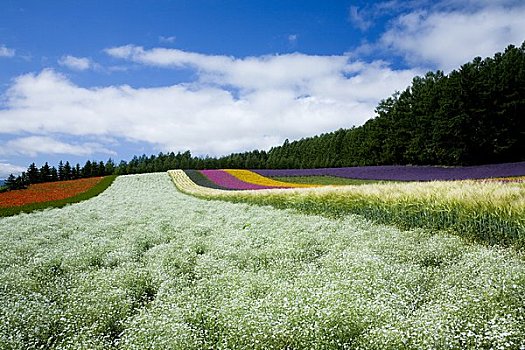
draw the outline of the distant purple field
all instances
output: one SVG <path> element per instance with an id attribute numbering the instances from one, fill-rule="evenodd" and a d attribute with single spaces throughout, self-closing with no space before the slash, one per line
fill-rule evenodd
<path id="1" fill-rule="evenodd" d="M 461 167 L 416 166 L 377 166 L 334 168 L 306 169 L 283 169 L 261 170 L 252 170 L 261 175 L 270 177 L 279 176 L 333 176 L 356 179 L 385 180 L 408 181 L 454 180 L 481 179 L 496 177 L 525 176 L 525 162 L 519 162 L 515 163 L 495 164 L 477 166 Z"/>

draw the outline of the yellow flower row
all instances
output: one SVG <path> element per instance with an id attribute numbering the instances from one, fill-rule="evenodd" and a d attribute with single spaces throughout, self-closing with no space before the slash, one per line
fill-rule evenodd
<path id="1" fill-rule="evenodd" d="M 260 175 L 252 171 L 247 170 L 233 169 L 225 169 L 226 172 L 237 178 L 242 181 L 253 184 L 265 186 L 280 187 L 295 188 L 318 187 L 320 185 L 300 184 L 280 181 L 274 180 L 270 178 Z"/>

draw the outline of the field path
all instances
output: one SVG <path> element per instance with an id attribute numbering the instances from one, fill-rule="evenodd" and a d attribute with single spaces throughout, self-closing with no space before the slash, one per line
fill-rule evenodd
<path id="1" fill-rule="evenodd" d="M 166 173 L 118 177 L 110 188 L 95 198 L 62 208 L 0 219 L 0 348 L 107 349 L 272 349 L 293 348 L 340 349 L 348 347 L 363 349 L 438 348 L 444 344 L 456 349 L 488 347 L 515 349 L 525 346 L 525 261 L 514 251 L 466 244 L 460 238 L 422 230 L 402 231 L 388 226 L 374 225 L 359 217 L 351 216 L 336 220 L 272 208 L 198 199 L 178 192 Z"/>

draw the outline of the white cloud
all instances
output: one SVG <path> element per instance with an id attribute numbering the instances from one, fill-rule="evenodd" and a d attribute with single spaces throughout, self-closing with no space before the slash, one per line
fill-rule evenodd
<path id="1" fill-rule="evenodd" d="M 21 172 L 26 171 L 26 168 L 21 166 L 15 165 L 8 163 L 4 163 L 0 162 L 0 179 L 5 179 L 11 174 L 15 175 L 15 176 L 20 174 Z"/>
<path id="2" fill-rule="evenodd" d="M 365 31 L 371 27 L 373 23 L 372 22 L 372 21 L 366 19 L 366 15 L 361 12 L 357 6 L 352 6 L 349 8 L 348 17 L 349 21 L 356 27 L 363 31 Z"/>
<path id="3" fill-rule="evenodd" d="M 7 48 L 7 47 L 2 45 L 1 47 L 0 45 L 0 57 L 14 57 L 15 55 L 15 50 L 13 49 Z"/>
<path id="4" fill-rule="evenodd" d="M 94 67 L 94 65 L 91 61 L 90 59 L 83 57 L 76 57 L 69 55 L 65 56 L 64 56 L 57 62 L 61 65 L 73 70 L 83 71 Z"/>
<path id="5" fill-rule="evenodd" d="M 364 64 L 358 61 L 350 62 L 349 57 L 342 55 L 324 56 L 308 55 L 297 53 L 282 55 L 269 55 L 239 59 L 227 56 L 220 56 L 206 55 L 174 49 L 158 48 L 147 50 L 139 46 L 128 45 L 104 50 L 111 56 L 147 65 L 171 68 L 190 68 L 198 70 L 200 83 L 205 83 L 223 86 L 232 86 L 246 92 L 250 92 L 267 89 L 291 89 L 305 95 L 312 87 L 328 78 L 345 79 L 341 76 L 349 72 L 358 74 L 377 67 L 377 61 L 370 64 Z M 395 72 L 385 66 L 383 68 L 397 74 L 403 74 L 408 71 Z M 355 93 L 348 90 L 352 86 L 348 86 L 344 93 Z M 370 84 L 381 84 L 382 81 L 374 82 L 370 80 Z M 409 71 L 411 75 L 415 71 Z"/>
<path id="6" fill-rule="evenodd" d="M 172 44 L 173 43 L 176 41 L 176 36 L 169 36 L 167 37 L 163 36 L 159 36 L 159 42 L 162 43 Z"/>
<path id="7" fill-rule="evenodd" d="M 392 70 L 386 63 L 352 61 L 346 56 L 313 56 L 297 54 L 240 58 L 206 55 L 178 50 L 160 49 L 147 50 L 131 45 L 106 50 L 108 54 L 148 65 L 194 69 L 198 75 L 198 80 L 192 83 L 153 88 L 133 88 L 125 85 L 96 88 L 81 88 L 53 70 L 45 70 L 38 74 L 28 74 L 16 78 L 4 97 L 5 105 L 0 111 L 0 133 L 57 134 L 120 138 L 130 141 L 146 142 L 164 150 L 176 151 L 189 149 L 195 154 L 217 155 L 252 149 L 265 149 L 280 143 L 286 138 L 295 139 L 360 124 L 374 115 L 374 109 L 380 99 L 388 97 L 395 89 L 404 89 L 418 71 L 410 70 Z"/>
<path id="8" fill-rule="evenodd" d="M 495 2 L 486 1 L 469 8 L 463 7 L 457 9 L 432 11 L 424 10 L 415 10 L 400 16 L 393 22 L 391 28 L 385 32 L 380 40 L 380 45 L 390 49 L 403 56 L 408 63 L 417 65 L 429 64 L 446 71 L 454 69 L 478 56 L 484 57 L 493 56 L 495 52 L 502 51 L 510 44 L 519 46 L 525 38 L 525 7 L 522 3 L 517 6 L 513 5 L 508 1 L 501 2 L 501 6 Z M 447 1 L 440 3 L 441 7 L 447 7 Z"/>
<path id="9" fill-rule="evenodd" d="M 116 154 L 114 152 L 97 143 L 93 143 L 71 144 L 59 141 L 47 136 L 31 136 L 14 139 L 9 141 L 3 146 L 0 145 L 0 153 L 9 155 L 16 154 L 34 157 L 40 154 L 64 154 L 80 156 L 87 156 L 95 153 Z"/>

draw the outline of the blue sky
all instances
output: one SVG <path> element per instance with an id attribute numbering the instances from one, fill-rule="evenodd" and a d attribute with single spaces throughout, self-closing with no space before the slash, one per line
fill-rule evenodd
<path id="1" fill-rule="evenodd" d="M 448 72 L 477 56 L 491 56 L 510 44 L 519 45 L 525 40 L 525 3 L 513 0 L 439 1 L 244 1 L 159 0 L 151 1 L 45 1 L 3 0 L 0 4 L 0 178 L 23 169 L 31 162 L 56 164 L 60 159 L 83 163 L 87 160 L 128 159 L 134 155 L 191 150 L 194 155 L 219 155 L 255 149 L 265 149 L 289 139 L 296 139 L 361 124 L 374 115 L 374 108 L 380 100 L 409 85 L 413 76 L 438 69 Z"/>

